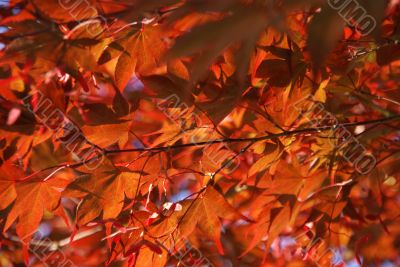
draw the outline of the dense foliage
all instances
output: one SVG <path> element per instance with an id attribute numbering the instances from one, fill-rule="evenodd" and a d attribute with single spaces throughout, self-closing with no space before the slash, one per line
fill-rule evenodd
<path id="1" fill-rule="evenodd" d="M 0 66 L 0 267 L 27 264 L 34 266 L 247 266 L 400 266 L 400 131 L 400 1 L 369 0 L 8 0 L 0 6 Z"/>

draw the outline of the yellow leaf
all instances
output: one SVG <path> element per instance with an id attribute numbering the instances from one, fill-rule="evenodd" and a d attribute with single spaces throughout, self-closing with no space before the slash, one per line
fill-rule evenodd
<path id="1" fill-rule="evenodd" d="M 330 79 L 327 79 L 322 82 L 319 87 L 315 94 L 314 99 L 315 100 L 324 103 L 326 102 L 326 97 L 327 99 L 326 92 L 326 88 L 330 81 Z"/>

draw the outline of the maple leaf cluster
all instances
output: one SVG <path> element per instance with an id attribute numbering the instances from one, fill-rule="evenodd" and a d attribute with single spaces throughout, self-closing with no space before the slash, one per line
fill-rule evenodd
<path id="1" fill-rule="evenodd" d="M 328 1 L 316 0 L 117 0 L 8 0 L 0 4 L 0 266 L 168 266 L 400 266 L 400 234 L 400 2 L 396 0 L 381 1 L 373 0 Z"/>

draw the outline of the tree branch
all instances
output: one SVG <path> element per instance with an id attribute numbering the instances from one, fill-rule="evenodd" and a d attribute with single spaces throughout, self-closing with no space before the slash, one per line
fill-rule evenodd
<path id="1" fill-rule="evenodd" d="M 368 121 L 345 123 L 334 125 L 328 125 L 319 127 L 299 129 L 291 131 L 285 131 L 280 133 L 257 137 L 249 138 L 233 138 L 217 139 L 206 141 L 191 143 L 171 145 L 171 146 L 154 147 L 150 148 L 138 148 L 115 150 L 102 150 L 104 155 L 109 155 L 122 153 L 145 152 L 159 152 L 172 150 L 189 147 L 198 147 L 221 143 L 236 143 L 249 142 L 254 143 L 266 140 L 269 140 L 281 137 L 287 137 L 295 135 L 316 133 L 331 130 L 340 127 L 344 127 L 346 128 L 364 125 L 381 124 L 400 119 L 400 115 Z M 85 162 L 77 162 L 72 164 L 64 163 L 49 167 L 46 168 L 31 174 L 18 180 L 19 181 L 23 181 L 42 172 L 62 167 L 67 168 L 76 168 L 98 159 L 102 156 L 95 156 L 89 159 Z"/>
<path id="2" fill-rule="evenodd" d="M 107 154 L 113 154 L 135 152 L 163 151 L 167 151 L 167 150 L 184 148 L 189 147 L 203 146 L 221 143 L 233 143 L 252 142 L 256 142 L 273 139 L 281 137 L 293 136 L 293 135 L 313 133 L 317 132 L 326 131 L 330 130 L 335 127 L 345 127 L 345 128 L 364 125 L 377 124 L 382 124 L 391 121 L 400 119 L 400 114 L 395 116 L 388 117 L 386 118 L 373 120 L 360 122 L 344 123 L 336 125 L 330 125 L 313 128 L 309 128 L 301 129 L 290 131 L 286 131 L 276 134 L 270 134 L 265 136 L 250 138 L 232 138 L 218 139 L 212 140 L 193 143 L 171 145 L 171 146 L 158 147 L 148 148 L 139 148 L 116 150 L 105 150 L 104 153 Z"/>

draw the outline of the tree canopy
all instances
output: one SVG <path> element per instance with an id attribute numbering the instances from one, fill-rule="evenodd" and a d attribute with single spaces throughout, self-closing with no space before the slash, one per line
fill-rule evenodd
<path id="1" fill-rule="evenodd" d="M 0 266 L 158 266 L 400 266 L 400 130 L 400 1 L 396 0 L 28 0 L 0 1 Z"/>

